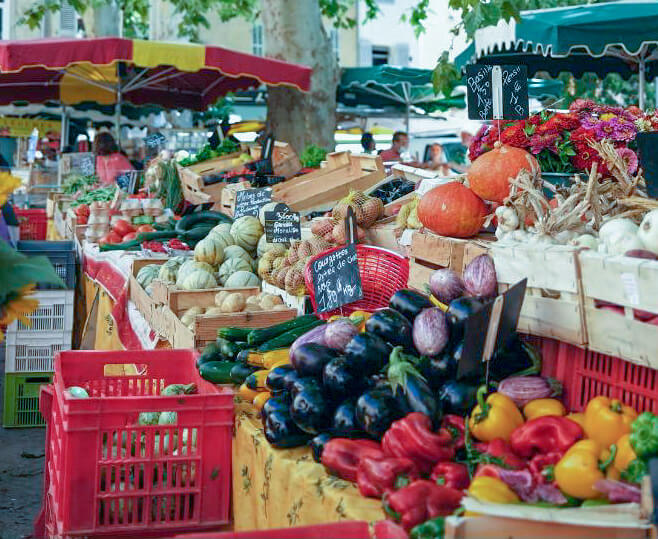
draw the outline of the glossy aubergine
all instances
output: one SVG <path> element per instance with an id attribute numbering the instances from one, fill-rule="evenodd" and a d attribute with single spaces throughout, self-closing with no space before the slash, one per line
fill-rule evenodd
<path id="1" fill-rule="evenodd" d="M 363 386 L 363 377 L 355 370 L 349 368 L 349 364 L 347 358 L 340 356 L 333 359 L 324 366 L 322 380 L 324 390 L 334 401 L 339 401 L 351 395 L 355 395 Z"/>
<path id="2" fill-rule="evenodd" d="M 381 370 L 386 363 L 391 350 L 390 346 L 383 339 L 376 335 L 367 332 L 356 335 L 348 344 L 345 350 L 345 357 L 347 358 L 348 368 L 360 373 L 362 376 L 366 376 L 377 373 Z"/>
<path id="3" fill-rule="evenodd" d="M 443 413 L 448 414 L 465 415 L 469 413 L 475 405 L 477 401 L 476 395 L 479 383 L 474 382 L 450 380 L 443 385 L 438 397 Z"/>
<path id="4" fill-rule="evenodd" d="M 276 410 L 268 414 L 263 414 L 263 420 L 264 434 L 269 444 L 276 448 L 288 448 L 297 447 L 306 444 L 311 437 L 299 428 L 294 421 L 288 410 L 280 411 Z"/>
<path id="5" fill-rule="evenodd" d="M 321 385 L 316 378 L 308 377 L 298 377 L 288 386 L 288 390 L 290 394 L 290 398 L 294 400 L 295 398 L 300 392 L 308 390 L 321 390 Z"/>
<path id="6" fill-rule="evenodd" d="M 392 297 L 389 303 L 389 307 L 395 310 L 407 318 L 408 321 L 413 324 L 413 322 L 417 315 L 424 309 L 434 307 L 427 296 L 419 292 L 408 289 L 400 289 Z"/>
<path id="7" fill-rule="evenodd" d="M 411 350 L 413 346 L 412 339 L 412 326 L 408 319 L 399 312 L 391 308 L 387 308 L 376 312 L 368 319 L 365 325 L 366 334 L 372 334 L 378 336 L 388 343 L 394 346 L 403 346 L 406 350 Z"/>
<path id="8" fill-rule="evenodd" d="M 398 408 L 396 400 L 390 391 L 381 389 L 377 390 L 371 390 L 364 393 L 357 399 L 356 408 L 356 418 L 358 426 L 370 436 L 376 439 L 380 439 L 393 422 L 401 417 L 402 413 Z"/>
<path id="9" fill-rule="evenodd" d="M 321 456 L 325 446 L 332 438 L 331 434 L 325 433 L 320 433 L 310 440 L 309 445 L 311 449 L 313 458 L 315 462 L 320 463 L 321 461 Z"/>
<path id="10" fill-rule="evenodd" d="M 270 370 L 265 383 L 269 390 L 276 393 L 281 391 L 286 390 L 286 384 L 287 376 L 291 371 L 295 371 L 292 365 L 281 365 L 283 366 L 276 367 Z"/>
<path id="11" fill-rule="evenodd" d="M 338 352 L 328 347 L 321 344 L 311 343 L 300 345 L 291 359 L 291 364 L 301 376 L 317 377 L 318 378 L 322 377 L 323 370 L 325 365 L 338 356 Z"/>
<path id="12" fill-rule="evenodd" d="M 334 437 L 349 438 L 360 438 L 365 437 L 365 432 L 358 426 L 356 418 L 356 398 L 350 398 L 341 403 L 334 412 L 330 430 Z"/>
<path id="13" fill-rule="evenodd" d="M 457 371 L 457 364 L 450 351 L 446 351 L 435 358 L 422 358 L 420 370 L 423 375 L 432 389 L 436 391 L 440 389 L 444 383 L 455 378 Z"/>
<path id="14" fill-rule="evenodd" d="M 273 396 L 265 402 L 263 406 L 262 413 L 263 415 L 267 415 L 274 412 L 282 412 L 289 413 L 290 403 L 288 399 L 282 396 Z"/>
<path id="15" fill-rule="evenodd" d="M 508 342 L 506 346 L 495 353 L 489 363 L 489 374 L 491 379 L 495 381 L 501 381 L 510 376 L 524 376 L 537 375 L 541 373 L 542 362 L 541 355 L 531 344 L 522 341 L 516 333 Z"/>
<path id="16" fill-rule="evenodd" d="M 469 316 L 480 309 L 484 305 L 484 301 L 479 298 L 473 297 L 461 297 L 450 302 L 446 315 L 449 324 L 451 340 L 454 342 L 463 338 L 465 327 L 465 323 Z"/>
<path id="17" fill-rule="evenodd" d="M 299 392 L 293 399 L 290 409 L 290 414 L 294 421 L 300 429 L 307 433 L 316 435 L 325 430 L 330 423 L 332 408 L 326 397 L 319 388 L 308 388 Z"/>

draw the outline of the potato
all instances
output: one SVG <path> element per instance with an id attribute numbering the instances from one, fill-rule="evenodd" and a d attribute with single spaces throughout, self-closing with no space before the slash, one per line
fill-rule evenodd
<path id="1" fill-rule="evenodd" d="M 273 310 L 275 306 L 283 304 L 283 300 L 278 296 L 269 295 L 268 297 L 264 298 L 260 303 L 261 308 L 264 310 Z"/>
<path id="2" fill-rule="evenodd" d="M 278 304 L 280 305 L 275 305 L 272 310 L 277 311 L 289 310 L 289 308 L 288 306 L 283 304 Z"/>
<path id="3" fill-rule="evenodd" d="M 253 303 L 251 304 L 247 304 L 245 310 L 246 312 L 250 312 L 261 311 L 263 310 L 259 304 L 255 304 Z"/>
<path id="4" fill-rule="evenodd" d="M 224 313 L 229 313 L 240 312 L 245 309 L 246 303 L 245 299 L 243 295 L 239 293 L 232 293 L 227 296 L 223 302 L 221 308 Z"/>
<path id="5" fill-rule="evenodd" d="M 219 307 L 221 307 L 223 303 L 223 302 L 229 294 L 230 293 L 224 290 L 219 292 L 215 295 L 215 305 Z"/>
<path id="6" fill-rule="evenodd" d="M 261 301 L 259 297 L 260 296 L 250 296 L 246 298 L 246 304 L 247 306 L 252 305 L 260 305 Z"/>
<path id="7" fill-rule="evenodd" d="M 219 306 L 214 306 L 210 307 L 206 310 L 205 315 L 216 315 L 223 314 L 222 308 Z"/>

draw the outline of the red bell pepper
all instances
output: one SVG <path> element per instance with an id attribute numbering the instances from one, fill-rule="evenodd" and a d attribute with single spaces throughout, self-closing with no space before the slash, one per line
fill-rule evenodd
<path id="1" fill-rule="evenodd" d="M 463 495 L 461 491 L 426 480 L 420 479 L 393 493 L 387 495 L 384 500 L 384 509 L 407 530 L 432 518 L 449 515 L 455 511 L 460 505 Z"/>
<path id="2" fill-rule="evenodd" d="M 365 457 L 360 460 L 357 471 L 357 483 L 361 494 L 365 497 L 381 498 L 386 492 L 395 490 L 405 486 L 420 477 L 416 464 L 410 459 L 406 458 L 393 457 L 375 458 Z"/>
<path id="3" fill-rule="evenodd" d="M 326 444 L 322 453 L 321 462 L 329 472 L 345 480 L 353 482 L 357 482 L 357 472 L 360 461 L 365 458 L 384 458 L 385 456 L 380 444 L 371 440 L 359 439 L 354 440 L 342 438 L 336 438 L 331 440 Z"/>
<path id="4" fill-rule="evenodd" d="M 513 431 L 510 440 L 511 449 L 521 457 L 529 458 L 537 454 L 545 454 L 553 452 L 564 452 L 584 436 L 582 427 L 575 422 L 565 417 L 555 416 L 542 416 L 528 421 Z"/>
<path id="5" fill-rule="evenodd" d="M 496 465 L 492 464 L 479 464 L 474 474 L 474 477 L 479 477 L 483 476 L 496 478 L 497 479 L 501 479 L 500 474 L 502 468 Z"/>
<path id="6" fill-rule="evenodd" d="M 451 435 L 455 449 L 461 449 L 465 447 L 465 422 L 464 417 L 456 415 L 449 414 L 444 416 L 440 427 L 447 430 Z"/>
<path id="7" fill-rule="evenodd" d="M 529 462 L 528 467 L 534 478 L 538 484 L 554 484 L 555 482 L 553 468 L 562 457 L 564 453 L 556 452 L 553 452 L 545 454 L 536 454 Z"/>
<path id="8" fill-rule="evenodd" d="M 514 454 L 508 442 L 501 438 L 497 438 L 487 443 L 474 444 L 475 448 L 482 454 L 479 460 L 484 463 L 500 464 L 502 466 L 511 469 L 520 469 L 526 466 L 526 462 Z"/>
<path id="9" fill-rule="evenodd" d="M 387 455 L 409 458 L 413 460 L 423 474 L 429 474 L 433 466 L 438 462 L 453 459 L 456 450 L 452 444 L 452 437 L 446 429 L 441 429 L 436 433 L 432 431 L 432 426 L 429 417 L 421 413 L 409 413 L 405 418 L 395 421 L 384 435 L 382 441 L 382 446 Z"/>
<path id="10" fill-rule="evenodd" d="M 455 462 L 446 461 L 444 462 L 440 462 L 435 465 L 429 478 L 438 484 L 461 490 L 468 488 L 470 481 L 467 467 L 463 464 Z"/>

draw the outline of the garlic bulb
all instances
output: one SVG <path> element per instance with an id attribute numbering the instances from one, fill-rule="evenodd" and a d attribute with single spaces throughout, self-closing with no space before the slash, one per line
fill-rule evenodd
<path id="1" fill-rule="evenodd" d="M 658 255 L 658 210 L 652 210 L 645 215 L 642 221 L 637 234 L 644 248 Z"/>
<path id="2" fill-rule="evenodd" d="M 503 231 L 512 231 L 518 229 L 519 225 L 519 220 L 517 212 L 513 208 L 504 206 L 499 206 L 495 211 L 496 219 L 497 217 L 498 227 L 503 229 Z"/>

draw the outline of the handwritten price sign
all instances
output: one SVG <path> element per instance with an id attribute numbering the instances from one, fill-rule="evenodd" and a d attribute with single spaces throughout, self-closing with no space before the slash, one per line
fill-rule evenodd
<path id="1" fill-rule="evenodd" d="M 337 309 L 342 306 L 363 299 L 363 291 L 359 272 L 356 249 L 355 245 L 349 245 L 331 252 L 313 262 L 312 271 L 314 289 L 317 311 L 321 313 Z"/>

